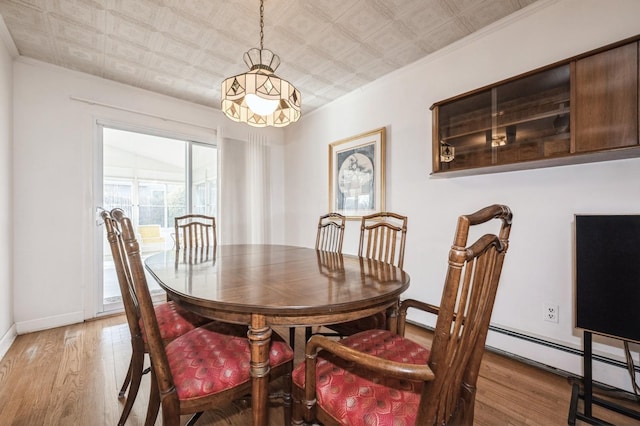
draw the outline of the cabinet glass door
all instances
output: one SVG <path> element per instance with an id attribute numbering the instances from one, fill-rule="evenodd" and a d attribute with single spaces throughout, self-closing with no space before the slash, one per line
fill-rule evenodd
<path id="1" fill-rule="evenodd" d="M 570 68 L 568 64 L 510 81 L 465 97 L 441 104 L 437 108 L 438 132 L 440 151 L 435 172 L 500 165 L 540 159 L 570 154 Z"/>

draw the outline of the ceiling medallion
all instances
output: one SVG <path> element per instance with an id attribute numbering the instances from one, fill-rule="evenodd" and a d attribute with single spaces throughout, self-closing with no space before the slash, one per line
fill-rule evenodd
<path id="1" fill-rule="evenodd" d="M 278 77 L 274 73 L 280 64 L 280 58 L 270 50 L 263 48 L 264 30 L 264 0 L 260 0 L 260 48 L 252 48 L 244 54 L 243 60 L 249 68 L 248 72 L 225 79 L 222 83 L 221 96 L 222 94 L 221 108 L 225 115 L 234 121 L 246 123 L 252 126 L 259 127 L 271 126 L 278 127 L 283 127 L 298 120 L 301 114 L 301 98 L 300 93 L 291 83 Z"/>

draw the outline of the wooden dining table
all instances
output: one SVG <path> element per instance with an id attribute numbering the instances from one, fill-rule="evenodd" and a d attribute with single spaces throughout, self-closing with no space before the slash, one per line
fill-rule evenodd
<path id="1" fill-rule="evenodd" d="M 390 312 L 390 328 L 395 327 L 395 316 L 400 296 L 409 286 L 410 278 L 406 272 L 391 265 L 355 256 L 318 251 L 309 248 L 281 245 L 220 245 L 216 247 L 181 250 L 171 250 L 152 255 L 145 260 L 145 267 L 173 300 L 184 308 L 208 318 L 249 325 L 248 337 L 251 345 L 252 415 L 254 425 L 268 425 L 268 409 L 269 347 L 273 327 L 302 327 L 332 324 L 361 318 L 383 311 Z"/>

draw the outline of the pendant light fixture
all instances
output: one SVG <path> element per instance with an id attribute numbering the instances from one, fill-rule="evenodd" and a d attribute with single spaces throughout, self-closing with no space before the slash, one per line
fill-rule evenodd
<path id="1" fill-rule="evenodd" d="M 301 114 L 301 98 L 300 93 L 291 83 L 278 77 L 274 73 L 280 64 L 280 58 L 270 50 L 263 48 L 264 30 L 264 0 L 260 0 L 260 48 L 252 48 L 244 54 L 244 61 L 249 68 L 248 72 L 225 79 L 222 83 L 221 98 L 221 108 L 227 117 L 238 122 L 243 122 L 256 127 L 272 126 L 277 127 L 283 127 L 298 120 Z"/>

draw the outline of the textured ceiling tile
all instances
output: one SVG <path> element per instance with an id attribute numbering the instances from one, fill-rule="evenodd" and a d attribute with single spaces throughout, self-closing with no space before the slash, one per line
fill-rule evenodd
<path id="1" fill-rule="evenodd" d="M 221 82 L 224 78 L 246 71 L 240 67 L 239 64 L 227 62 L 225 58 L 219 58 L 212 55 L 203 53 L 200 57 L 195 60 L 192 64 L 194 75 L 199 74 L 207 74 L 211 76 L 210 78 L 216 77 L 220 79 Z"/>
<path id="2" fill-rule="evenodd" d="M 150 69 L 155 73 L 161 73 L 166 74 L 170 77 L 178 77 L 183 75 L 187 72 L 190 65 L 189 63 L 184 62 L 160 55 L 156 54 L 153 54 L 150 59 L 148 64 Z"/>
<path id="3" fill-rule="evenodd" d="M 336 56 L 339 57 L 358 46 L 358 41 L 341 30 L 341 28 L 336 26 L 330 26 L 325 29 L 315 46 L 324 53 L 330 57 Z"/>
<path id="4" fill-rule="evenodd" d="M 381 28 L 387 26 L 389 22 L 388 17 L 383 16 L 378 9 L 371 7 L 367 7 L 363 2 L 359 2 L 357 7 L 352 7 L 336 21 L 345 31 L 354 35 L 359 40 L 365 41 L 370 36 Z"/>
<path id="5" fill-rule="evenodd" d="M 427 52 L 421 47 L 413 43 L 407 43 L 402 46 L 395 49 L 387 51 L 383 57 L 386 62 L 392 64 L 396 68 L 412 63 L 426 56 Z"/>
<path id="6" fill-rule="evenodd" d="M 192 19 L 206 23 L 213 23 L 220 8 L 220 2 L 208 0 L 167 0 L 164 4 L 176 13 L 184 14 L 186 16 L 190 16 Z"/>
<path id="7" fill-rule="evenodd" d="M 251 47 L 255 47 L 259 46 L 259 32 L 260 28 L 259 23 L 259 16 L 257 11 L 248 15 L 246 11 L 242 8 L 236 7 L 229 7 L 220 12 L 219 21 L 214 28 L 229 39 L 236 41 L 241 47 L 241 53 Z M 265 32 L 269 32 L 268 31 L 265 24 Z"/>
<path id="8" fill-rule="evenodd" d="M 70 68 L 87 72 L 97 75 L 102 75 L 101 68 L 103 64 L 103 55 L 90 48 L 78 45 L 64 44 L 60 49 L 60 54 L 63 59 L 60 65 L 65 66 Z"/>
<path id="9" fill-rule="evenodd" d="M 464 10 L 460 15 L 460 19 L 471 26 L 470 31 L 476 31 L 488 25 L 498 19 L 508 15 L 516 11 L 517 9 L 513 2 L 506 0 L 488 0 L 479 5 L 472 6 Z"/>
<path id="10" fill-rule="evenodd" d="M 187 63 L 192 63 L 192 62 L 198 51 L 192 46 L 184 43 L 176 39 L 170 34 L 166 33 L 163 33 L 158 36 L 155 52 L 164 56 L 167 56 L 171 59 L 173 59 Z"/>
<path id="11" fill-rule="evenodd" d="M 163 91 L 170 96 L 181 97 L 179 92 L 176 91 L 175 86 L 179 84 L 178 82 L 179 78 L 171 77 L 163 73 L 159 73 L 154 71 L 146 71 L 144 78 L 140 81 L 140 86 L 148 90 L 155 91 L 159 91 L 159 88 L 163 88 Z"/>
<path id="12" fill-rule="evenodd" d="M 326 86 L 316 92 L 318 96 L 320 96 L 324 98 L 332 99 L 336 99 L 342 97 L 345 93 L 346 95 L 345 89 L 335 86 Z"/>
<path id="13" fill-rule="evenodd" d="M 267 42 L 265 38 L 264 48 L 270 50 L 281 58 L 281 67 L 285 67 L 289 63 L 297 60 L 300 55 L 306 54 L 306 51 L 310 50 L 309 45 L 305 43 L 305 40 L 297 39 L 296 36 L 288 32 L 283 31 L 277 32 L 271 31 L 268 38 L 269 42 Z M 317 49 L 311 49 L 318 55 L 325 58 L 329 55 L 327 55 Z M 260 47 L 257 45 L 253 45 L 252 47 Z M 245 51 L 249 48 L 248 46 Z"/>
<path id="14" fill-rule="evenodd" d="M 277 33 L 281 31 L 289 33 L 300 39 L 304 39 L 308 43 L 318 42 L 330 24 L 326 21 L 316 17 L 309 8 L 303 7 L 302 2 L 296 1 L 290 3 L 290 7 L 285 8 L 281 14 L 274 15 L 268 5 L 265 6 L 265 37 L 268 39 L 273 30 Z M 260 25 L 258 20 L 255 25 Z"/>
<path id="15" fill-rule="evenodd" d="M 149 55 L 149 51 L 138 44 L 131 43 L 127 40 L 123 40 L 111 37 L 105 39 L 105 54 L 113 56 L 132 63 L 145 64 L 147 63 Z"/>
<path id="16" fill-rule="evenodd" d="M 75 22 L 89 27 L 100 28 L 104 28 L 104 9 L 100 7 L 94 2 L 86 2 L 70 0 L 53 0 L 50 4 L 51 6 L 49 10 L 53 16 L 63 17 L 68 21 Z"/>
<path id="17" fill-rule="evenodd" d="M 355 74 L 355 70 L 351 70 L 343 66 L 343 64 L 336 62 L 328 62 L 318 69 L 314 70 L 317 74 L 322 75 L 323 79 L 324 79 L 334 85 L 341 86 L 344 80 L 348 80 Z"/>
<path id="18" fill-rule="evenodd" d="M 16 46 L 21 55 L 48 62 L 59 65 L 58 56 L 55 40 L 50 37 L 48 32 L 43 32 L 27 27 L 16 27 L 11 34 L 16 42 Z"/>
<path id="19" fill-rule="evenodd" d="M 197 48 L 206 44 L 211 36 L 209 29 L 207 27 L 200 24 L 188 15 L 179 11 L 171 9 L 167 9 L 165 13 L 165 24 L 162 29 L 162 31 L 174 38 Z"/>
<path id="20" fill-rule="evenodd" d="M 136 44 L 140 46 L 147 47 L 155 33 L 150 26 L 141 25 L 140 22 L 134 21 L 119 12 L 107 13 L 106 20 L 106 33 L 115 38 L 123 39 Z"/>
<path id="21" fill-rule="evenodd" d="M 272 45 L 271 40 L 274 35 L 279 35 L 283 38 L 288 38 L 292 43 L 305 44 L 303 43 L 312 44 L 322 43 L 324 37 L 327 32 L 331 31 L 331 24 L 316 19 L 312 16 L 309 16 L 305 12 L 288 21 L 279 21 L 277 25 L 265 28 L 265 43 Z"/>
<path id="22" fill-rule="evenodd" d="M 279 68 L 277 75 L 281 78 L 286 80 L 295 86 L 298 90 L 302 92 L 304 87 L 304 90 L 308 92 L 308 88 L 304 86 L 304 83 L 309 77 L 312 73 L 306 70 L 301 69 L 296 65 L 300 62 L 295 62 L 285 68 L 285 66 L 281 71 Z"/>
<path id="23" fill-rule="evenodd" d="M 357 70 L 362 71 L 375 61 L 379 60 L 378 59 L 375 54 L 370 52 L 364 45 L 358 45 L 357 47 L 349 51 L 343 55 L 339 58 L 339 62 L 343 63 L 345 67 Z"/>
<path id="24" fill-rule="evenodd" d="M 159 6 L 157 2 L 145 0 L 115 0 L 115 8 L 121 16 L 126 16 L 132 21 L 144 26 L 155 28 L 159 21 L 159 15 L 164 12 L 165 8 L 161 6 Z"/>
<path id="25" fill-rule="evenodd" d="M 391 14 L 392 19 L 396 19 L 403 14 L 405 16 L 413 14 L 422 9 L 432 7 L 431 3 L 439 1 L 437 0 L 369 0 L 380 9 L 384 8 L 388 10 Z"/>
<path id="26" fill-rule="evenodd" d="M 201 87 L 205 87 L 209 86 L 214 87 L 219 87 L 226 76 L 222 75 L 216 73 L 203 71 L 199 69 L 194 69 L 189 79 L 189 81 Z"/>
<path id="27" fill-rule="evenodd" d="M 360 0 L 341 1 L 339 0 L 315 0 L 311 1 L 307 1 L 303 2 L 303 6 L 309 10 L 315 16 L 319 19 L 328 21 L 329 22 L 335 22 L 346 13 L 355 13 L 365 5 L 366 5 L 366 1 Z"/>
<path id="28" fill-rule="evenodd" d="M 232 63 L 238 63 L 238 65 L 244 64 L 242 57 L 245 51 L 253 46 L 245 46 L 221 33 L 212 34 L 205 50 L 210 55 L 213 57 L 223 58 Z M 244 65 L 242 67 L 244 70 Z"/>
<path id="29" fill-rule="evenodd" d="M 135 82 L 134 86 L 138 86 L 140 81 L 142 80 L 146 72 L 144 68 L 140 67 L 137 62 L 129 62 L 120 58 L 106 55 L 104 61 L 104 77 L 114 79 L 115 81 L 130 82 Z"/>
<path id="30" fill-rule="evenodd" d="M 47 6 L 47 3 L 51 2 L 50 1 L 50 0 L 7 0 L 6 3 L 16 3 L 25 6 L 41 10 L 46 10 Z"/>
<path id="31" fill-rule="evenodd" d="M 304 70 L 310 73 L 312 73 L 317 69 L 324 66 L 326 63 L 326 59 L 320 52 L 309 49 L 305 49 L 298 54 L 295 59 L 291 61 L 292 65 L 295 64 L 297 68 Z"/>
<path id="32" fill-rule="evenodd" d="M 393 71 L 396 67 L 392 64 L 388 63 L 381 58 L 377 58 L 377 59 L 370 62 L 366 68 L 362 68 L 358 70 L 357 75 L 362 77 L 370 81 L 374 81 L 383 76 Z"/>
<path id="33" fill-rule="evenodd" d="M 347 76 L 347 78 L 341 81 L 341 85 L 345 90 L 345 94 L 352 91 L 357 89 L 369 83 L 369 81 L 355 74 L 351 74 Z"/>
<path id="34" fill-rule="evenodd" d="M 0 12 L 11 33 L 19 27 L 26 28 L 40 29 L 42 31 L 47 31 L 47 16 L 42 8 L 22 7 L 12 3 L 5 3 L 0 0 Z"/>
<path id="35" fill-rule="evenodd" d="M 452 17 L 448 10 L 442 7 L 440 3 L 435 1 L 429 3 L 424 7 L 404 12 L 401 16 L 402 19 L 409 28 L 416 34 L 423 34 L 433 28 L 441 25 L 443 21 L 449 21 Z"/>
<path id="36" fill-rule="evenodd" d="M 220 85 L 223 79 L 247 71 L 242 55 L 249 49 L 260 45 L 259 0 L 0 0 L 0 12 L 21 55 L 97 75 L 127 84 L 219 108 Z M 536 0 L 311 0 L 305 1 L 267 0 L 264 10 L 264 46 L 280 56 L 283 63 L 276 74 L 295 85 L 302 93 L 303 112 L 309 111 L 451 43 L 488 24 L 530 4 Z"/>
<path id="37" fill-rule="evenodd" d="M 366 44 L 382 54 L 383 56 L 387 56 L 400 49 L 404 49 L 405 45 L 414 43 L 408 37 L 391 24 L 383 27 L 373 34 L 366 40 Z"/>
<path id="38" fill-rule="evenodd" d="M 429 51 L 436 51 L 468 35 L 469 33 L 466 27 L 456 20 L 452 20 L 438 27 L 432 29 L 430 33 L 426 34 L 420 44 L 421 47 Z"/>
<path id="39" fill-rule="evenodd" d="M 307 88 L 309 93 L 317 93 L 325 87 L 326 87 L 326 82 L 318 76 L 313 74 L 308 74 L 297 82 Z M 304 91 L 303 94 L 302 92 L 304 102 Z"/>
<path id="40" fill-rule="evenodd" d="M 94 28 L 74 23 L 67 20 L 66 17 L 59 17 L 51 15 L 50 20 L 50 24 L 53 31 L 57 34 L 57 38 L 61 43 L 74 44 L 91 47 L 99 51 L 103 51 L 104 39 L 104 35 L 102 31 L 98 32 Z"/>

